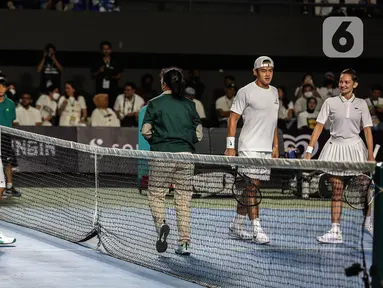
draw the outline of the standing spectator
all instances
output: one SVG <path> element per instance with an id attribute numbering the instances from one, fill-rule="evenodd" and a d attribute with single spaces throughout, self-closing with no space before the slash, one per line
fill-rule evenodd
<path id="1" fill-rule="evenodd" d="M 36 103 L 36 108 L 41 111 L 40 112 L 42 117 L 42 126 L 53 126 L 51 125 L 56 122 L 53 121 L 56 115 L 57 107 L 57 101 L 60 97 L 59 90 L 58 88 L 52 85 L 47 88 L 47 91 L 48 95 L 44 94 L 40 96 Z"/>
<path id="2" fill-rule="evenodd" d="M 325 72 L 325 77 L 323 82 L 323 86 L 318 89 L 318 92 L 323 102 L 328 98 L 332 97 L 337 96 L 341 93 L 340 92 L 337 86 L 337 82 L 335 78 L 335 75 L 331 72 L 327 72 L 326 74 Z"/>
<path id="3" fill-rule="evenodd" d="M 372 85 L 370 92 L 370 97 L 366 99 L 366 102 L 370 112 L 372 118 L 373 124 L 373 130 L 383 130 L 383 100 L 382 95 L 383 87 L 378 84 L 374 84 L 376 85 Z"/>
<path id="4" fill-rule="evenodd" d="M 56 56 L 56 49 L 54 45 L 49 43 L 45 46 L 43 55 L 42 59 L 38 65 L 37 70 L 38 73 L 41 73 L 40 87 L 40 91 L 45 91 L 47 87 L 53 85 L 57 87 L 61 87 L 61 76 L 63 71 L 63 67 L 57 59 Z"/>
<path id="5" fill-rule="evenodd" d="M 117 117 L 116 113 L 110 108 L 107 107 L 109 106 L 108 99 L 108 95 L 106 94 L 97 94 L 94 98 L 94 103 L 97 108 L 92 112 L 91 119 L 91 126 L 96 127 L 98 126 L 103 127 L 120 127 L 120 121 Z"/>
<path id="6" fill-rule="evenodd" d="M 131 126 L 138 127 L 138 116 L 139 112 L 145 103 L 142 97 L 141 97 L 135 93 L 136 86 L 133 82 L 129 82 L 124 85 L 124 93 L 119 95 L 116 100 L 114 104 L 114 111 L 116 111 L 118 116 L 121 121 L 121 126 L 124 127 L 133 127 Z"/>
<path id="7" fill-rule="evenodd" d="M 216 104 L 216 109 L 219 119 L 219 126 L 222 127 L 227 127 L 227 121 L 230 114 L 230 110 L 236 93 L 236 89 L 234 84 L 231 84 L 227 86 L 226 91 L 226 95 L 223 96 L 217 99 Z"/>
<path id="8" fill-rule="evenodd" d="M 298 98 L 302 96 L 302 90 L 304 85 L 306 84 L 310 84 L 314 89 L 315 91 L 315 86 L 313 76 L 309 73 L 307 73 L 303 76 L 302 81 L 302 85 L 296 88 L 294 96 Z"/>
<path id="9" fill-rule="evenodd" d="M 24 93 L 22 96 L 21 101 L 21 105 L 19 105 L 16 109 L 16 120 L 14 120 L 14 125 L 27 126 L 41 126 L 42 122 L 42 119 L 41 114 L 39 110 L 31 106 L 33 100 L 32 99 L 31 95 L 28 93 Z"/>
<path id="10" fill-rule="evenodd" d="M 83 96 L 78 95 L 73 83 L 69 81 L 65 83 L 65 96 L 60 96 L 58 103 L 58 115 L 60 116 L 59 125 L 62 126 L 85 126 L 86 124 L 87 111 L 87 107 Z"/>
<path id="11" fill-rule="evenodd" d="M 196 92 L 196 99 L 200 100 L 201 99 L 205 89 L 205 85 L 201 82 L 200 75 L 200 70 L 198 69 L 192 69 L 188 71 L 189 75 L 189 77 L 186 83 L 187 85 L 188 86 L 194 88 Z"/>
<path id="12" fill-rule="evenodd" d="M 306 111 L 301 112 L 298 116 L 297 124 L 297 128 L 300 129 L 308 129 L 313 130 L 315 127 L 316 123 L 316 119 L 320 112 L 316 110 L 317 102 L 317 98 L 313 97 L 310 97 L 312 98 L 307 99 L 307 107 Z"/>
<path id="13" fill-rule="evenodd" d="M 141 86 L 139 89 L 138 94 L 144 99 L 145 103 L 157 96 L 158 96 L 158 92 L 154 89 L 153 88 L 153 82 L 154 80 L 152 75 L 148 73 L 146 74 L 144 74 L 141 79 Z"/>
<path id="14" fill-rule="evenodd" d="M 316 110 L 320 111 L 321 108 L 323 103 L 319 94 L 311 84 L 304 84 L 300 90 L 298 94 L 298 98 L 294 106 L 295 115 L 298 116 L 299 114 L 307 109 L 307 99 L 314 97 L 317 99 L 317 103 Z"/>
<path id="15" fill-rule="evenodd" d="M 205 126 L 204 123 L 204 122 L 206 119 L 205 111 L 202 102 L 194 98 L 196 93 L 195 90 L 191 87 L 187 87 L 185 90 L 185 97 L 189 99 L 195 103 L 197 112 L 201 120 L 202 125 Z"/>
<path id="16" fill-rule="evenodd" d="M 110 100 L 108 104 L 114 103 L 118 92 L 118 81 L 120 80 L 122 71 L 122 67 L 112 54 L 112 47 L 111 43 L 107 41 L 100 42 L 100 48 L 102 55 L 96 62 L 94 66 L 91 71 L 93 79 L 95 79 L 96 85 L 96 94 L 108 94 Z"/>
<path id="17" fill-rule="evenodd" d="M 278 127 L 284 131 L 290 128 L 291 124 L 294 114 L 294 106 L 293 102 L 289 100 L 287 96 L 286 89 L 284 86 L 279 86 L 277 87 L 279 99 L 278 125 Z"/>

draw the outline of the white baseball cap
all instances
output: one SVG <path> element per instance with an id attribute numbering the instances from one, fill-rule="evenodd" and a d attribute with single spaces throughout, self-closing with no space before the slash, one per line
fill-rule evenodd
<path id="1" fill-rule="evenodd" d="M 274 67 L 274 63 L 272 59 L 270 57 L 266 56 L 261 56 L 257 58 L 254 63 L 254 68 L 256 69 L 264 67 Z M 269 63 L 264 63 L 265 61 Z"/>

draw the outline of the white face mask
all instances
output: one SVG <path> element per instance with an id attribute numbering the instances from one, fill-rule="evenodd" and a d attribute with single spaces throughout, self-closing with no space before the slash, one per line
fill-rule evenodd
<path id="1" fill-rule="evenodd" d="M 16 90 L 14 89 L 9 89 L 10 93 L 12 93 L 14 96 L 16 94 Z"/>
<path id="2" fill-rule="evenodd" d="M 313 96 L 313 92 L 311 91 L 306 91 L 308 92 L 304 92 L 304 97 L 308 98 Z"/>
<path id="3" fill-rule="evenodd" d="M 56 102 L 59 98 L 60 96 L 60 94 L 56 92 L 54 93 L 53 94 L 53 98 Z"/>

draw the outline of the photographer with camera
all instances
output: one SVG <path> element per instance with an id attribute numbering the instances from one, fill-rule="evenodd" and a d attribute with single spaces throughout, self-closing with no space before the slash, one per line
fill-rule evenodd
<path id="1" fill-rule="evenodd" d="M 59 62 L 56 57 L 56 47 L 50 43 L 45 46 L 43 56 L 37 68 L 37 72 L 41 74 L 40 87 L 40 91 L 44 91 L 50 86 L 61 87 L 61 75 L 63 71 L 63 66 Z"/>

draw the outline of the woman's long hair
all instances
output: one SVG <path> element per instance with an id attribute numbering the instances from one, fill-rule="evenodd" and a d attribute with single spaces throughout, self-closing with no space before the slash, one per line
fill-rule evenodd
<path id="1" fill-rule="evenodd" d="M 78 96 L 79 96 L 77 89 L 73 81 L 67 81 L 63 84 L 66 85 L 68 85 L 72 87 L 73 90 L 74 88 L 74 93 L 73 97 L 77 100 L 78 100 Z M 69 97 L 66 93 L 66 91 L 64 95 L 66 98 L 70 98 Z"/>
<path id="2" fill-rule="evenodd" d="M 184 97 L 184 93 L 185 85 L 182 72 L 178 69 L 174 68 L 170 68 L 169 70 L 165 70 L 163 74 L 162 75 L 163 81 L 168 88 L 172 91 L 172 95 L 178 98 L 182 98 Z"/>
<path id="3" fill-rule="evenodd" d="M 287 90 L 285 86 L 278 86 L 277 89 L 280 89 L 283 93 L 282 103 L 286 110 L 287 108 L 288 110 L 288 105 L 290 102 L 290 101 L 287 97 Z"/>

